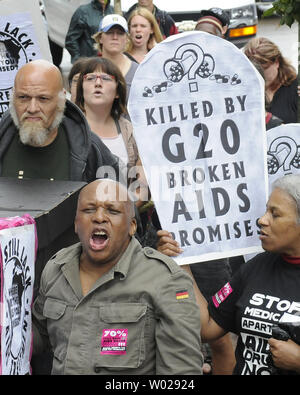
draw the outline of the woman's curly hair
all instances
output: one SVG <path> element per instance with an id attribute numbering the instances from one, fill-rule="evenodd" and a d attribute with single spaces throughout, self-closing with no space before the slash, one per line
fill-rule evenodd
<path id="1" fill-rule="evenodd" d="M 297 74 L 295 69 L 289 61 L 285 58 L 283 56 L 277 45 L 268 39 L 263 37 L 255 37 L 248 42 L 245 46 L 243 50 L 245 54 L 249 59 L 252 63 L 260 64 L 264 69 L 276 61 L 278 61 L 279 65 L 278 70 L 278 74 L 276 78 L 270 87 L 272 89 L 276 89 L 281 86 L 288 86 L 297 78 Z"/>

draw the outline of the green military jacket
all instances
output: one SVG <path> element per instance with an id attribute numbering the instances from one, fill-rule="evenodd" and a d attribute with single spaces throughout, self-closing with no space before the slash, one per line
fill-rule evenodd
<path id="1" fill-rule="evenodd" d="M 34 326 L 40 330 L 34 333 L 34 354 L 42 343 L 50 341 L 54 356 L 52 374 L 66 374 L 141 375 L 156 374 L 160 375 L 195 374 L 202 374 L 203 357 L 200 348 L 200 312 L 194 296 L 192 281 L 189 275 L 170 258 L 148 247 L 144 249 L 134 237 L 119 262 L 108 272 L 98 280 L 88 294 L 83 297 L 79 275 L 79 260 L 81 252 L 80 242 L 59 252 L 47 263 L 42 275 L 39 294 L 33 306 Z"/>

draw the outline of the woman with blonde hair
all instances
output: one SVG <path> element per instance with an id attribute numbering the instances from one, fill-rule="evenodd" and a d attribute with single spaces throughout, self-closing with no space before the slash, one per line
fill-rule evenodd
<path id="1" fill-rule="evenodd" d="M 255 37 L 247 43 L 243 50 L 245 54 L 252 62 L 261 66 L 263 70 L 265 81 L 266 96 L 270 104 L 269 111 L 276 116 L 283 120 L 284 123 L 292 123 L 297 122 L 297 103 L 298 99 L 297 88 L 297 74 L 295 69 L 287 59 L 282 54 L 277 45 L 268 39 L 263 37 Z"/>
<path id="2" fill-rule="evenodd" d="M 153 14 L 144 7 L 138 7 L 131 13 L 128 19 L 129 35 L 129 40 L 126 49 L 126 54 L 129 54 L 136 62 L 140 63 L 151 49 L 158 43 L 162 41 L 163 39 L 159 26 Z"/>
<path id="3" fill-rule="evenodd" d="M 104 17 L 100 24 L 98 33 L 92 36 L 95 41 L 95 47 L 98 51 L 98 56 L 109 59 L 119 68 L 125 80 L 127 89 L 127 101 L 133 78 L 138 66 L 137 62 L 130 59 L 124 53 L 128 38 L 128 25 L 125 18 L 117 14 L 112 14 Z"/>

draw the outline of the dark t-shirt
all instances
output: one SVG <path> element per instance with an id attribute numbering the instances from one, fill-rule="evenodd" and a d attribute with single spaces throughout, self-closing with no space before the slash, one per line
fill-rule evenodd
<path id="1" fill-rule="evenodd" d="M 238 340 L 236 350 L 236 366 L 233 374 L 246 375 L 265 375 L 270 373 L 266 360 L 269 347 L 267 339 L 271 337 L 271 328 L 273 324 L 277 324 L 279 320 L 290 321 L 292 316 L 300 315 L 300 264 L 290 264 L 283 260 L 280 255 L 266 252 L 258 255 L 241 267 L 229 283 L 213 296 L 209 303 L 209 311 L 211 316 L 223 329 L 238 334 Z"/>
<path id="2" fill-rule="evenodd" d="M 59 128 L 57 137 L 50 145 L 43 147 L 32 147 L 21 143 L 17 132 L 3 157 L 2 172 L 1 176 L 6 177 L 12 177 L 36 179 L 69 180 L 69 170 L 70 162 L 69 145 L 64 127 L 61 125 Z"/>
<path id="3" fill-rule="evenodd" d="M 297 123 L 297 106 L 298 98 L 297 89 L 298 83 L 296 78 L 289 86 L 281 86 L 276 92 L 271 103 L 269 111 L 274 115 L 281 119 L 285 123 Z"/>

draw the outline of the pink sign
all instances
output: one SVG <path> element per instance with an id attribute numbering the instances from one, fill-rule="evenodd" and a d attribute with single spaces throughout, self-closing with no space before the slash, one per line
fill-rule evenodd
<path id="1" fill-rule="evenodd" d="M 37 237 L 34 219 L 27 214 L 19 217 L 0 218 L 0 264 L 1 286 L 1 312 L 0 335 L 1 344 L 0 363 L 0 374 L 5 375 L 24 375 L 30 373 L 30 364 L 32 340 L 31 313 L 31 306 L 33 298 L 34 274 L 34 269 L 37 250 Z"/>
<path id="2" fill-rule="evenodd" d="M 232 292 L 233 291 L 229 283 L 226 283 L 223 288 L 216 293 L 213 297 L 213 302 L 216 307 L 220 307 L 219 306 Z"/>
<path id="3" fill-rule="evenodd" d="M 126 329 L 103 329 L 101 340 L 101 350 L 100 354 L 106 354 L 121 355 L 126 354 L 127 341 L 128 335 L 128 330 Z"/>

